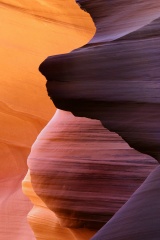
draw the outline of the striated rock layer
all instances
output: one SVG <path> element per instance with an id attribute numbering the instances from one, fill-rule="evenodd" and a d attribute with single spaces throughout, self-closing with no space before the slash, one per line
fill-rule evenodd
<path id="1" fill-rule="evenodd" d="M 30 199 L 34 205 L 34 206 L 28 215 L 28 220 L 34 232 L 36 239 L 40 239 L 51 240 L 55 239 L 62 240 L 66 239 L 73 240 L 77 239 L 78 240 L 87 240 L 91 237 L 92 237 L 95 232 L 88 229 L 72 229 L 61 226 L 59 220 L 53 211 L 51 211 L 38 195 L 37 195 L 33 189 L 31 182 L 29 170 L 23 182 L 23 186 L 24 192 Z"/>
<path id="2" fill-rule="evenodd" d="M 160 239 L 160 208 L 159 204 L 160 198 L 160 187 L 159 189 L 160 181 L 160 166 L 158 166 L 148 177 L 138 190 L 136 191 L 128 201 L 114 216 L 91 240 L 115 240 L 113 239 L 125 240 L 132 239 L 130 240 L 143 239 L 149 240 L 153 239 L 156 240 Z"/>
<path id="3" fill-rule="evenodd" d="M 1 161 L 0 176 L 0 239 L 7 240 L 31 240 L 35 238 L 27 222 L 26 218 L 28 213 L 33 206 L 27 197 L 22 193 L 21 182 L 27 171 L 27 157 L 30 151 L 30 148 L 39 133 L 54 113 L 55 108 L 49 99 L 45 90 L 45 81 L 38 71 L 38 65 L 49 53 L 58 54 L 68 52 L 75 48 L 85 44 L 90 39 L 94 32 L 93 24 L 87 13 L 81 11 L 75 2 L 68 0 L 69 5 L 69 9 L 66 8 L 65 2 L 57 0 L 52 3 L 48 0 L 37 0 L 33 1 L 23 0 L 0 0 L 0 27 L 1 31 L 0 44 L 1 67 L 0 72 L 1 77 L 0 82 L 1 85 L 0 90 L 0 154 Z M 74 17 L 79 18 L 78 23 L 74 24 Z"/>
<path id="4" fill-rule="evenodd" d="M 159 70 L 160 58 L 160 33 L 159 29 L 160 15 L 160 1 L 135 1 L 130 4 L 125 1 L 97 1 L 83 0 L 77 2 L 90 13 L 97 27 L 97 32 L 91 41 L 86 45 L 68 54 L 49 57 L 40 65 L 40 70 L 46 77 L 48 81 L 47 86 L 48 93 L 56 106 L 61 109 L 70 111 L 77 116 L 83 116 L 91 118 L 99 119 L 106 128 L 119 134 L 130 146 L 143 153 L 147 153 L 158 160 L 160 159 L 159 153 L 160 125 L 159 126 L 160 116 L 159 110 L 160 98 L 160 89 L 159 82 L 160 74 Z"/>
<path id="5" fill-rule="evenodd" d="M 50 210 L 54 212 L 59 220 L 62 227 L 71 228 L 72 232 L 74 228 L 91 229 L 98 229 L 111 218 L 114 214 L 128 199 L 144 180 L 157 164 L 155 160 L 145 155 L 139 153 L 129 147 L 117 134 L 107 131 L 98 120 L 93 120 L 81 117 L 74 117 L 71 113 L 64 111 L 58 110 L 53 118 L 42 131 L 33 145 L 28 159 L 28 163 L 30 170 L 32 186 L 36 193 Z M 31 218 L 31 225 L 33 225 Z"/>
<path id="6" fill-rule="evenodd" d="M 153 239 L 160 239 L 159 216 L 158 202 L 159 198 L 158 182 L 159 167 L 152 173 L 137 191 L 133 193 L 155 167 L 157 163 L 152 157 L 160 161 L 159 139 L 160 115 L 159 111 L 160 97 L 159 79 L 160 47 L 159 25 L 160 19 L 160 2 L 154 1 L 143 1 L 137 0 L 130 3 L 126 1 L 86 0 L 77 0 L 80 7 L 91 14 L 97 30 L 95 35 L 88 44 L 67 54 L 52 56 L 46 59 L 40 66 L 40 71 L 47 79 L 47 90 L 56 107 L 60 109 L 38 137 L 32 148 L 28 161 L 33 189 L 49 209 L 54 212 L 62 227 L 73 229 L 99 229 L 105 222 L 110 221 L 92 238 L 97 240 L 114 239 L 150 239 L 153 232 Z M 77 233 L 76 239 L 81 239 Z M 128 199 L 128 203 L 122 206 Z M 146 157 L 143 153 L 150 155 Z M 153 206 L 150 210 L 149 206 Z"/>

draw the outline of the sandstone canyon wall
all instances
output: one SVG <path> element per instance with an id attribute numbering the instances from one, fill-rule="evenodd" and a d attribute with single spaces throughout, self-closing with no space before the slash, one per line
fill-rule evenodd
<path id="1" fill-rule="evenodd" d="M 69 112 L 57 110 L 56 114 L 41 132 L 33 145 L 28 159 L 28 163 L 30 170 L 32 186 L 35 192 L 41 200 L 41 202 L 33 200 L 33 194 L 26 192 L 31 199 L 35 206 L 29 214 L 29 221 L 31 226 L 35 233 L 36 239 L 61 239 L 59 240 L 68 239 L 89 240 L 92 235 L 109 220 L 128 199 L 131 195 L 140 185 L 157 164 L 155 160 L 150 157 L 139 153 L 129 147 L 117 134 L 107 131 L 98 120 L 93 120 L 82 117 L 75 117 Z M 24 188 L 29 184 L 29 179 L 24 179 Z M 51 214 L 56 214 L 51 218 Z"/>
<path id="2" fill-rule="evenodd" d="M 160 117 L 159 112 L 160 95 L 159 94 L 159 79 L 160 75 L 159 70 L 160 55 L 159 40 L 159 18 L 160 2 L 154 1 L 151 4 L 150 1 L 134 1 L 131 6 L 126 3 L 128 1 L 116 1 L 112 3 L 105 1 L 96 1 L 92 2 L 84 0 L 85 1 L 77 1 L 92 15 L 97 27 L 97 32 L 89 44 L 68 54 L 49 57 L 40 65 L 40 71 L 47 77 L 47 89 L 49 95 L 57 107 L 64 110 L 72 111 L 75 115 L 98 119 L 102 122 L 102 124 L 110 130 L 116 132 L 134 148 L 141 152 L 149 154 L 159 160 L 159 121 Z M 106 30 L 110 27 L 105 25 L 105 21 L 110 24 L 113 28 L 118 29 L 117 36 L 115 31 L 116 38 L 109 40 L 108 37 L 113 33 Z M 125 13 L 129 6 L 130 12 L 129 16 Z M 131 30 L 126 30 L 128 25 Z M 121 21 L 122 14 L 125 17 Z M 121 35 L 119 32 L 121 28 Z"/>
<path id="3" fill-rule="evenodd" d="M 91 37 L 94 33 L 94 29 L 93 24 L 87 14 L 82 12 L 76 4 L 72 1 L 68 1 L 69 8 L 66 8 L 65 3 L 57 1 L 43 1 L 0 0 L 0 27 L 1 31 L 0 44 L 1 67 L 0 108 L 0 129 L 0 154 L 1 158 L 0 181 L 0 239 L 7 240 L 30 240 L 35 239 L 34 235 L 27 222 L 27 214 L 33 206 L 29 200 L 22 192 L 21 183 L 27 171 L 27 157 L 30 151 L 31 146 L 39 133 L 53 115 L 55 111 L 55 108 L 49 99 L 45 90 L 45 79 L 39 74 L 38 69 L 40 62 L 50 54 L 55 54 L 66 53 L 77 47 L 84 45 Z M 78 23 L 74 24 L 75 17 L 79 19 Z"/>
<path id="4" fill-rule="evenodd" d="M 93 235 L 94 240 L 124 240 L 151 239 L 158 240 L 160 236 L 160 213 L 159 202 L 160 198 L 159 181 L 159 166 L 157 167 L 159 159 L 159 122 L 160 118 L 159 111 L 160 97 L 159 93 L 160 33 L 159 29 L 160 15 L 160 1 L 117 1 L 104 1 L 76 0 L 83 10 L 89 12 L 96 26 L 96 34 L 87 44 L 67 54 L 48 57 L 40 66 L 40 70 L 47 80 L 47 91 L 54 104 L 59 108 L 55 115 L 40 134 L 32 147 L 28 160 L 31 178 L 27 177 L 24 181 L 28 185 L 30 180 L 38 200 L 34 202 L 32 193 L 30 197 L 36 206 L 30 212 L 29 221 L 37 239 L 65 239 L 88 240 Z"/>

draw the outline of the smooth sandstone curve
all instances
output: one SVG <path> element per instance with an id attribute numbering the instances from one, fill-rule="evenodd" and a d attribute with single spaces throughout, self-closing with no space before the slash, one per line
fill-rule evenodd
<path id="1" fill-rule="evenodd" d="M 76 117 L 72 114 L 65 111 L 57 110 L 53 118 L 42 131 L 33 145 L 31 152 L 28 158 L 28 165 L 30 170 L 32 186 L 36 193 L 50 210 L 54 212 L 59 220 L 62 227 L 71 228 L 72 231 L 75 228 L 97 230 L 104 225 L 127 200 L 140 185 L 157 164 L 155 160 L 145 155 L 139 153 L 132 149 L 116 134 L 108 131 L 102 125 L 100 121 L 81 117 Z"/>
<path id="2" fill-rule="evenodd" d="M 25 83 L 25 87 L 29 90 L 28 86 L 30 86 L 30 92 L 26 92 L 26 97 L 23 90 L 23 85 L 19 84 L 22 88 L 20 92 L 27 102 L 28 111 L 30 111 L 34 117 L 34 114 L 41 115 L 45 120 L 44 125 L 39 128 L 37 121 L 35 124 L 39 132 L 43 127 L 47 121 L 54 113 L 55 109 L 52 103 L 49 99 L 45 90 L 45 81 L 42 76 L 38 73 L 38 65 L 49 53 L 58 54 L 68 52 L 77 47 L 84 45 L 93 35 L 95 31 L 94 25 L 88 14 L 80 10 L 76 3 L 71 0 L 67 0 L 68 6 L 66 9 L 66 1 L 56 1 L 52 2 L 47 0 L 43 1 L 36 0 L 32 5 L 27 1 L 12 1 L 4 0 L 2 6 L 12 12 L 13 11 L 14 20 L 17 24 L 16 16 L 18 15 L 20 20 L 18 22 L 22 27 L 25 26 L 22 33 L 16 29 L 16 31 L 20 33 L 14 43 L 17 41 L 17 51 L 21 56 L 22 48 L 19 49 L 18 40 L 24 39 L 23 46 L 24 50 L 26 46 L 29 51 L 24 57 L 23 61 L 20 59 L 21 64 L 18 65 L 23 67 L 21 68 L 29 69 L 28 75 L 25 70 L 25 76 L 21 83 Z M 59 227 L 59 223 L 54 213 L 49 210 L 42 202 L 34 192 L 30 181 L 29 172 L 23 183 L 23 191 L 32 201 L 33 205 L 30 204 L 30 208 L 26 209 L 24 217 L 26 220 L 26 216 L 32 206 L 34 205 L 28 216 L 28 220 L 35 235 L 36 239 L 53 239 L 53 235 L 58 239 L 64 237 L 66 232 L 69 240 L 73 234 L 68 230 Z M 81 236 L 81 239 L 84 239 L 84 233 L 75 229 L 75 234 Z M 89 232 L 85 231 L 85 236 L 89 238 L 94 234 Z M 34 134 L 33 129 L 28 129 L 27 127 L 28 134 Z M 17 107 L 24 109 L 23 102 L 21 107 L 20 103 Z M 19 91 L 17 94 L 17 99 L 19 99 Z M 23 72 L 17 72 L 23 76 Z M 30 71 L 33 71 L 33 77 L 30 72 Z M 36 132 L 35 137 L 40 133 Z M 29 235 L 29 226 L 27 226 L 28 232 Z M 77 18 L 77 23 L 73 20 Z M 26 165 L 26 161 L 27 156 L 24 160 Z M 26 168 L 23 176 L 21 181 L 26 172 Z M 28 155 L 30 149 L 28 149 L 27 155 Z M 27 61 L 28 57 L 32 58 Z M 27 234 L 25 238 L 29 238 Z M 43 98 L 43 91 L 45 96 Z M 18 236 L 22 239 L 21 235 Z M 10 34 L 12 36 L 12 30 Z M 33 84 L 33 90 L 31 87 Z M 25 139 L 29 139 L 27 138 L 25 135 Z M 19 90 L 20 87 L 16 88 Z"/>
<path id="3" fill-rule="evenodd" d="M 160 166 L 158 166 L 147 178 L 141 186 L 136 191 L 131 197 L 128 201 L 114 216 L 91 240 L 129 240 L 127 239 L 134 240 L 138 240 L 142 239 L 151 240 L 151 239 L 156 240 L 160 239 L 160 207 L 159 203 L 160 199 L 160 187 L 159 189 L 160 181 Z"/>
<path id="4" fill-rule="evenodd" d="M 132 2 L 133 8 L 133 14 L 126 14 L 127 10 L 132 11 L 131 7 L 125 0 L 121 6 L 119 0 L 112 4 L 108 1 L 97 1 L 83 0 L 77 2 L 90 13 L 94 20 L 97 28 L 97 32 L 91 41 L 83 47 L 75 50 L 70 53 L 47 58 L 40 66 L 40 70 L 47 80 L 47 89 L 49 95 L 57 107 L 64 110 L 71 111 L 74 115 L 97 119 L 101 121 L 103 125 L 111 131 L 118 133 L 130 146 L 143 153 L 148 154 L 160 161 L 160 155 L 159 144 L 160 134 L 159 124 L 160 116 L 159 112 L 160 96 L 160 86 L 159 81 L 160 75 L 159 71 L 160 57 L 160 33 L 159 29 L 160 15 L 160 2 L 154 1 L 136 1 Z M 107 28 L 112 29 L 115 25 L 114 34 L 115 38 L 110 40 L 104 38 L 112 33 L 107 33 Z M 104 21 L 107 25 L 110 21 L 108 28 L 101 25 Z M 135 12 L 138 7 L 138 18 Z M 126 32 L 126 28 L 132 29 L 131 30 Z M 119 36 L 119 29 L 121 29 L 121 33 Z M 117 22 L 117 15 L 119 17 Z"/>
<path id="5" fill-rule="evenodd" d="M 33 205 L 23 193 L 21 183 L 27 171 L 27 158 L 29 154 L 31 146 L 40 132 L 55 112 L 55 108 L 49 99 L 45 90 L 45 79 L 39 74 L 38 67 L 40 62 L 51 53 L 54 54 L 66 53 L 77 47 L 84 45 L 90 39 L 94 33 L 94 26 L 87 13 L 81 11 L 74 1 L 68 0 L 68 4 L 69 8 L 66 8 L 65 1 L 57 1 L 41 0 L 30 1 L 26 0 L 0 0 L 0 27 L 1 31 L 0 44 L 1 67 L 0 72 L 1 77 L 0 82 L 0 155 L 1 159 L 0 178 L 0 239 L 7 240 L 31 240 L 35 239 L 33 232 L 27 222 L 27 214 L 32 209 Z M 78 24 L 74 24 L 74 17 L 79 19 Z"/>
<path id="6" fill-rule="evenodd" d="M 44 201 L 48 208 L 54 212 L 60 221 L 61 226 L 69 228 L 98 228 L 112 216 L 124 204 L 123 197 L 126 201 L 131 194 L 131 185 L 137 188 L 140 183 L 140 176 L 146 177 L 155 163 L 152 158 L 149 168 L 145 156 L 140 154 L 140 161 L 131 161 L 131 170 L 136 166 L 135 179 L 132 179 L 132 171 L 128 171 L 128 159 L 124 160 L 122 167 L 116 175 L 113 169 L 108 167 L 108 161 L 116 159 L 114 169 L 118 166 L 119 151 L 114 150 L 111 155 L 107 158 L 109 149 L 104 145 L 110 141 L 110 135 L 117 136 L 107 130 L 118 133 L 130 146 L 141 152 L 160 160 L 159 149 L 159 122 L 160 118 L 159 109 L 160 100 L 159 95 L 159 73 L 158 69 L 160 61 L 159 52 L 160 37 L 159 33 L 160 3 L 156 1 L 132 1 L 130 5 L 125 1 L 120 2 L 80 0 L 78 2 L 83 9 L 91 14 L 97 28 L 96 34 L 88 44 L 70 53 L 47 58 L 40 66 L 40 70 L 47 79 L 47 89 L 49 95 L 57 107 L 66 111 L 71 111 L 73 115 L 60 111 L 44 129 L 33 146 L 28 162 L 31 173 L 32 186 L 40 198 Z M 159 219 L 154 210 L 148 221 L 144 222 L 142 226 L 143 234 L 137 232 L 139 239 L 148 231 L 150 236 L 152 229 L 156 229 L 155 238 L 159 237 L 158 224 Z M 135 235 L 136 217 L 132 218 L 132 210 L 128 218 L 131 223 L 131 232 L 127 229 L 122 232 L 122 239 L 125 235 L 137 240 L 137 235 Z M 104 227 L 92 239 L 107 239 L 111 227 Z M 152 191 L 148 191 L 148 205 L 157 201 Z M 116 239 L 120 235 L 116 235 L 116 229 L 113 230 L 108 239 Z M 115 215 L 107 224 L 111 222 L 118 224 L 120 219 Z M 119 189 L 125 189 L 115 197 L 114 185 Z M 125 217 L 126 205 L 120 209 L 120 216 Z M 97 145 L 94 144 L 94 130 L 98 135 Z M 134 208 L 133 215 L 141 208 L 133 203 Z M 133 197 L 126 203 L 130 210 Z M 122 156 L 131 151 L 127 144 L 127 148 Z M 99 168 L 97 158 L 104 163 Z M 150 224 L 155 215 L 155 226 Z M 128 182 L 121 182 L 124 178 L 126 181 L 126 174 L 129 178 Z M 122 145 L 127 143 L 118 137 Z M 142 195 L 139 201 L 146 202 Z M 135 152 L 132 148 L 133 153 L 126 155 L 132 157 Z M 147 174 L 143 169 L 147 163 Z M 145 208 L 142 220 L 146 217 Z M 114 148 L 113 142 L 108 147 Z M 109 186 L 106 190 L 105 186 L 108 182 Z M 108 178 L 103 177 L 103 172 Z M 101 144 L 105 146 L 101 149 Z M 115 218 L 119 220 L 114 222 Z M 122 170 L 126 167 L 126 171 Z"/>

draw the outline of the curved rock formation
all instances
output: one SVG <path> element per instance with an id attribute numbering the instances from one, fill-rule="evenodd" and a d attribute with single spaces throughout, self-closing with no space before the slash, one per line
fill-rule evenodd
<path id="1" fill-rule="evenodd" d="M 83 0 L 77 2 L 90 13 L 94 20 L 97 27 L 97 31 L 94 37 L 89 44 L 68 54 L 50 57 L 43 62 L 40 66 L 40 70 L 46 77 L 48 81 L 47 86 L 48 93 L 56 106 L 61 109 L 70 111 L 77 116 L 83 116 L 91 118 L 99 119 L 106 128 L 119 134 L 130 146 L 159 160 L 160 156 L 159 139 L 159 127 L 160 115 L 159 111 L 160 95 L 159 78 L 160 50 L 159 46 L 160 42 L 159 28 L 160 16 L 160 3 L 156 1 L 134 1 L 130 6 L 123 0 L 121 6 L 119 1 L 111 3 L 107 1 L 97 1 Z M 134 13 L 138 10 L 138 16 Z M 111 30 L 108 32 L 109 25 Z M 108 24 L 108 29 L 105 24 Z"/>
<path id="2" fill-rule="evenodd" d="M 138 190 L 136 191 L 128 201 L 114 216 L 91 240 L 111 240 L 115 239 L 124 240 L 132 239 L 130 240 L 140 239 L 144 239 L 149 240 L 153 239 L 157 240 L 160 239 L 160 208 L 159 204 L 160 198 L 160 187 L 159 189 L 160 181 L 160 166 L 158 166 L 148 177 Z"/>
<path id="3" fill-rule="evenodd" d="M 71 229 L 61 226 L 59 220 L 53 211 L 51 211 L 43 201 L 38 196 L 34 191 L 31 183 L 30 174 L 29 170 L 23 182 L 23 186 L 24 192 L 30 199 L 34 205 L 34 206 L 28 215 L 28 220 L 34 232 L 34 234 L 37 240 L 39 239 L 52 240 L 55 238 L 59 240 L 69 239 L 70 240 L 76 240 L 74 239 L 83 240 L 87 240 L 91 237 L 92 237 L 95 232 L 87 229 Z"/>
<path id="4" fill-rule="evenodd" d="M 0 122 L 0 154 L 1 158 L 0 179 L 0 239 L 7 240 L 31 240 L 35 238 L 27 222 L 26 218 L 28 213 L 33 206 L 28 199 L 22 192 L 21 187 L 21 183 L 27 171 L 27 157 L 30 151 L 30 148 L 39 133 L 54 113 L 55 108 L 47 96 L 45 89 L 45 80 L 39 73 L 37 69 L 39 64 L 47 55 L 68 52 L 75 48 L 85 44 L 91 37 L 94 32 L 93 24 L 87 13 L 82 13 L 76 3 L 68 1 L 69 10 L 66 6 L 65 2 L 54 1 L 54 5 L 49 1 L 37 0 L 33 1 L 23 0 L 0 0 L 0 27 L 1 31 L 0 44 L 1 67 L 0 72 L 1 77 L 0 81 L 1 85 L 0 90 Z M 75 16 L 79 18 L 79 22 L 75 25 L 73 21 Z"/>
<path id="5" fill-rule="evenodd" d="M 129 147 L 119 136 L 114 133 L 107 131 L 98 120 L 93 120 L 74 116 L 68 112 L 58 110 L 53 118 L 42 131 L 33 145 L 28 159 L 28 163 L 31 175 L 31 180 L 33 188 L 36 193 L 50 210 L 55 213 L 62 227 L 70 228 L 73 233 L 73 228 L 78 228 L 88 231 L 87 229 L 98 229 L 106 223 L 114 214 L 128 199 L 131 195 L 140 185 L 157 164 L 155 160 L 145 155 L 139 153 Z M 30 218 L 31 226 L 33 225 L 33 220 Z M 90 239 L 86 235 L 86 240 Z M 47 225 L 50 226 L 49 220 Z"/>
<path id="6" fill-rule="evenodd" d="M 137 191 L 133 193 L 155 167 L 157 162 L 149 156 L 155 157 L 159 161 L 160 157 L 159 142 L 159 125 L 160 117 L 159 108 L 160 100 L 159 89 L 160 37 L 159 33 L 160 11 L 160 2 L 154 1 L 132 1 L 128 5 L 128 1 L 84 0 L 77 0 L 81 8 L 90 13 L 96 26 L 97 30 L 95 35 L 88 44 L 67 54 L 52 56 L 46 59 L 40 66 L 40 71 L 47 79 L 47 87 L 48 93 L 54 103 L 60 110 L 43 130 L 33 145 L 28 161 L 33 189 L 45 204 L 47 208 L 54 212 L 60 223 L 61 228 L 70 228 L 74 235 L 74 228 L 91 229 L 98 230 L 105 222 L 110 221 L 92 238 L 97 240 L 118 239 L 150 239 L 153 233 L 154 238 L 158 240 L 160 236 L 159 225 L 159 209 L 156 211 L 158 205 L 159 195 L 158 187 L 159 181 L 158 175 L 159 167 L 153 172 Z M 78 234 L 74 238 L 82 240 Z M 156 224 L 151 224 L 154 218 Z M 129 198 L 129 202 L 122 206 Z M 138 223 L 141 219 L 140 228 Z M 148 207 L 153 204 L 152 209 Z M 150 155 L 146 156 L 141 152 Z M 120 233 L 121 228 L 125 229 Z M 126 141 L 131 147 L 127 146 Z M 136 152 L 135 149 L 142 153 Z"/>

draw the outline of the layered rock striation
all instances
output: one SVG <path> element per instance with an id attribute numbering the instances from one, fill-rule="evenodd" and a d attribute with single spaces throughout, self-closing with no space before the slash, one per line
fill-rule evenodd
<path id="1" fill-rule="evenodd" d="M 115 239 L 124 240 L 132 239 L 130 240 L 143 239 L 149 240 L 154 239 L 158 240 L 160 237 L 160 229 L 159 231 L 160 223 L 159 225 L 160 219 L 160 208 L 159 204 L 160 196 L 160 191 L 159 187 L 160 181 L 160 167 L 158 166 L 147 178 L 141 186 L 142 187 L 138 188 L 128 201 L 114 216 L 91 240 L 111 240 Z"/>
<path id="2" fill-rule="evenodd" d="M 81 8 L 90 13 L 96 26 L 96 34 L 86 45 L 67 54 L 48 57 L 40 66 L 40 70 L 47 80 L 47 91 L 54 104 L 60 109 L 38 137 L 32 148 L 28 161 L 33 189 L 38 196 L 44 203 L 46 208 L 53 212 L 58 220 L 61 228 L 70 230 L 76 240 L 89 239 L 106 221 L 107 223 L 92 239 L 99 240 L 119 239 L 129 240 L 145 239 L 160 239 L 159 222 L 159 191 L 158 187 L 159 181 L 159 167 L 155 168 L 160 158 L 159 153 L 160 126 L 159 122 L 160 118 L 159 109 L 160 99 L 159 94 L 160 90 L 159 86 L 160 40 L 159 30 L 160 14 L 160 2 L 155 1 L 131 1 L 103 1 L 77 0 Z M 75 235 L 75 229 L 83 229 L 84 233 L 83 238 L 79 233 Z M 59 235 L 53 227 L 53 237 Z M 154 172 L 142 183 L 151 171 Z M 143 185 L 135 192 L 141 183 Z M 46 224 L 50 225 L 50 220 Z"/>
<path id="3" fill-rule="evenodd" d="M 31 240 L 35 239 L 33 232 L 27 222 L 27 214 L 32 209 L 33 205 L 26 196 L 22 193 L 22 182 L 27 171 L 27 158 L 29 154 L 31 146 L 39 133 L 44 127 L 55 112 L 55 108 L 49 99 L 45 90 L 45 81 L 38 71 L 39 63 L 50 53 L 55 54 L 66 53 L 77 47 L 84 45 L 90 39 L 94 32 L 93 24 L 87 13 L 81 11 L 75 2 L 69 0 L 67 9 L 64 1 L 54 1 L 54 4 L 47 0 L 24 1 L 18 0 L 0 0 L 0 27 L 1 31 L 0 44 L 1 67 L 0 72 L 1 77 L 0 84 L 0 164 L 0 239 L 7 240 Z M 79 19 L 78 23 L 74 24 L 75 16 Z"/>
<path id="4" fill-rule="evenodd" d="M 78 1 L 82 7 L 86 9 L 91 15 L 97 27 L 97 32 L 91 41 L 86 45 L 68 54 L 49 57 L 40 65 L 40 71 L 47 77 L 47 89 L 49 95 L 57 107 L 64 110 L 71 111 L 74 115 L 92 118 L 99 119 L 106 128 L 117 133 L 134 148 L 143 153 L 146 153 L 159 160 L 159 121 L 160 117 L 159 112 L 160 94 L 159 80 L 160 76 L 159 69 L 160 57 L 159 46 L 160 42 L 159 29 L 160 16 L 159 12 L 160 8 L 160 3 L 156 1 L 135 1 L 129 7 L 125 0 L 121 6 L 119 0 L 112 3 L 106 1 L 96 1 L 92 2 L 87 0 L 85 1 Z M 138 8 L 138 15 L 135 14 Z"/>
<path id="5" fill-rule="evenodd" d="M 132 194 L 140 185 L 157 164 L 155 160 L 150 157 L 139 153 L 129 147 L 118 135 L 107 130 L 103 126 L 100 121 L 81 117 L 76 117 L 69 112 L 57 110 L 56 114 L 39 135 L 35 143 L 33 144 L 31 152 L 28 158 L 28 163 L 30 170 L 32 186 L 34 190 L 39 197 L 51 211 L 55 213 L 60 223 L 61 228 L 69 228 L 74 235 L 74 229 L 79 228 L 86 232 L 86 240 L 87 240 L 87 231 L 91 230 L 95 232 L 107 222 L 129 198 Z M 33 226 L 33 216 L 30 220 L 31 226 Z M 55 229 L 52 234 L 58 236 Z M 41 210 L 41 217 L 43 216 Z"/>

